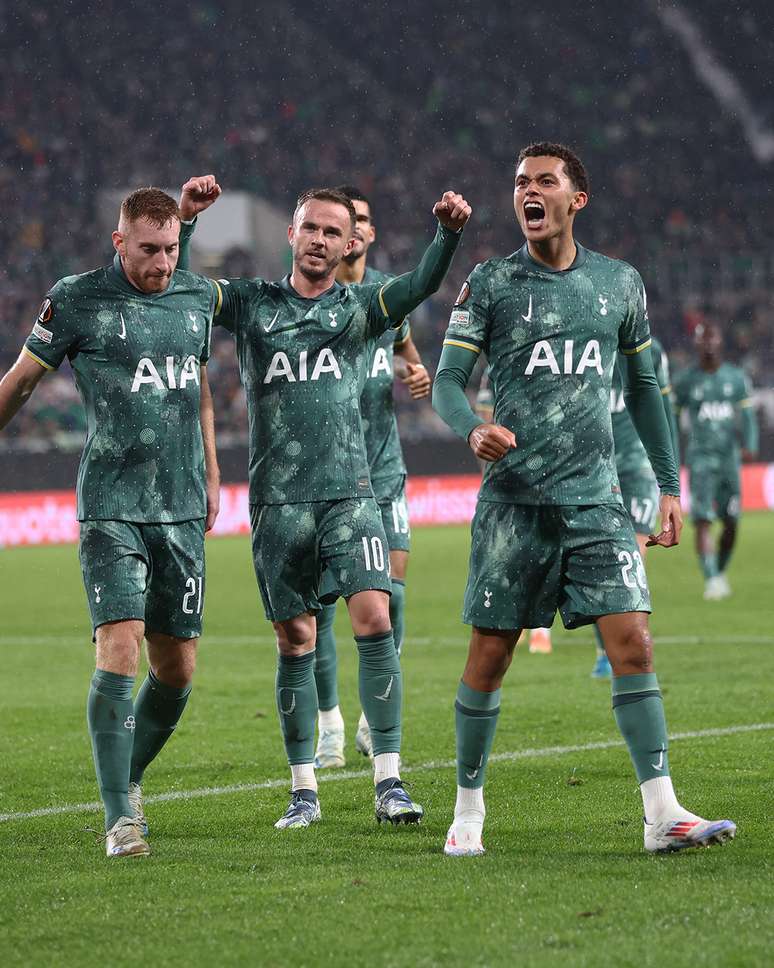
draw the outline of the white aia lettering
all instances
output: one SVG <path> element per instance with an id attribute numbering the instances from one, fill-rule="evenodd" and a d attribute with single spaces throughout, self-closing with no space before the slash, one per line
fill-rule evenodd
<path id="1" fill-rule="evenodd" d="M 294 372 L 292 364 L 288 356 L 283 352 L 276 352 L 270 363 L 263 382 L 268 385 L 275 379 L 284 379 L 290 383 L 295 382 L 318 381 L 323 373 L 332 373 L 337 381 L 342 378 L 340 367 L 330 348 L 323 348 L 317 356 L 311 369 L 311 376 L 309 376 L 309 366 L 308 351 L 304 350 L 299 355 L 297 371 L 297 377 Z"/>
<path id="2" fill-rule="evenodd" d="M 700 408 L 698 416 L 699 421 L 712 421 L 727 420 L 733 418 L 734 413 L 732 404 L 728 401 L 704 401 Z"/>
<path id="3" fill-rule="evenodd" d="M 561 370 L 555 353 L 548 340 L 541 340 L 535 344 L 525 371 L 525 375 L 531 375 L 535 369 L 542 367 L 547 368 L 555 375 L 580 375 L 587 369 L 593 369 L 602 377 L 603 372 L 600 348 L 597 340 L 587 341 L 576 366 L 574 362 L 574 340 L 565 340 L 560 355 L 563 363 Z"/>
<path id="4" fill-rule="evenodd" d="M 369 377 L 376 378 L 380 373 L 384 373 L 389 376 L 392 376 L 392 371 L 390 365 L 389 357 L 387 351 L 384 347 L 378 347 L 375 353 Z"/>
<path id="5" fill-rule="evenodd" d="M 164 365 L 161 369 L 166 378 L 166 382 L 162 379 L 159 370 L 150 358 L 143 358 L 138 362 L 131 389 L 132 393 L 138 392 L 140 387 L 147 384 L 152 385 L 159 390 L 166 390 L 183 389 L 190 383 L 199 386 L 199 378 L 196 357 L 190 354 L 185 360 L 178 374 L 175 370 L 175 356 L 166 356 Z"/>

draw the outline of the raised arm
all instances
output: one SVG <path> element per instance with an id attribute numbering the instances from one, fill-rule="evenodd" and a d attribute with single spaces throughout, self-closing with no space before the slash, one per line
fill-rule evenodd
<path id="1" fill-rule="evenodd" d="M 180 199 L 178 205 L 182 222 L 179 247 L 179 255 L 177 267 L 184 270 L 188 269 L 190 265 L 190 242 L 197 216 L 208 208 L 221 196 L 222 190 L 213 174 L 192 177 L 182 186 Z"/>
<path id="2" fill-rule="evenodd" d="M 396 321 L 401 320 L 438 289 L 449 267 L 460 240 L 460 234 L 471 215 L 472 209 L 462 196 L 452 191 L 447 191 L 432 209 L 439 223 L 435 237 L 426 250 L 416 268 L 387 282 L 379 293 L 380 306 L 385 315 Z"/>
<path id="3" fill-rule="evenodd" d="M 41 379 L 48 370 L 45 366 L 30 356 L 27 351 L 23 350 L 12 367 L 0 381 L 0 429 L 4 428 L 27 401 Z"/>
<path id="4" fill-rule="evenodd" d="M 205 530 L 209 531 L 214 525 L 219 509 L 220 474 L 217 458 L 215 439 L 213 398 L 208 380 L 206 364 L 200 367 L 201 378 L 200 399 L 200 417 L 205 461 L 206 481 L 207 512 Z"/>

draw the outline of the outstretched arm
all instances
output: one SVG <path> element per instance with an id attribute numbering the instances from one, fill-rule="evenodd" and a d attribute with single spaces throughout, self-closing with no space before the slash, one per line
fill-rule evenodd
<path id="1" fill-rule="evenodd" d="M 443 349 L 433 388 L 433 407 L 454 432 L 467 441 L 476 456 L 481 459 L 492 462 L 500 459 L 511 449 L 516 447 L 515 435 L 507 428 L 483 421 L 471 408 L 465 390 L 476 361 L 476 354 L 462 347 L 446 344 Z"/>
<path id="2" fill-rule="evenodd" d="M 22 351 L 15 363 L 0 381 L 0 429 L 4 428 L 29 398 L 38 383 L 48 370 L 30 356 L 26 351 Z"/>
<path id="3" fill-rule="evenodd" d="M 471 216 L 472 209 L 462 196 L 448 190 L 433 207 L 433 212 L 440 222 L 434 239 L 426 250 L 416 268 L 412 271 L 396 277 L 384 285 L 379 294 L 379 302 L 384 315 L 395 321 L 401 320 L 438 289 L 449 267 L 460 240 L 461 231 Z"/>
<path id="4" fill-rule="evenodd" d="M 651 353 L 642 351 L 625 354 L 626 363 L 624 392 L 627 408 L 646 451 L 661 491 L 661 506 L 662 530 L 659 535 L 650 535 L 648 543 L 671 547 L 679 542 L 682 520 L 679 498 L 680 491 L 679 474 L 669 426 L 660 389 L 656 378 Z"/>

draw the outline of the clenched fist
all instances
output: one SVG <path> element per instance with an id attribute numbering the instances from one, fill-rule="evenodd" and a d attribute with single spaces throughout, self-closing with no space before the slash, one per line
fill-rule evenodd
<path id="1" fill-rule="evenodd" d="M 502 458 L 510 449 L 514 449 L 517 445 L 515 435 L 505 427 L 490 423 L 483 423 L 474 428 L 468 436 L 468 442 L 476 457 L 489 462 L 494 462 Z"/>
<path id="2" fill-rule="evenodd" d="M 473 213 L 471 207 L 461 195 L 452 191 L 446 191 L 440 200 L 433 207 L 433 213 L 437 218 L 439 222 L 451 231 L 460 232 Z"/>
<path id="3" fill-rule="evenodd" d="M 190 221 L 213 204 L 221 194 L 222 190 L 213 174 L 192 177 L 182 186 L 179 207 L 182 219 L 186 221 Z"/>

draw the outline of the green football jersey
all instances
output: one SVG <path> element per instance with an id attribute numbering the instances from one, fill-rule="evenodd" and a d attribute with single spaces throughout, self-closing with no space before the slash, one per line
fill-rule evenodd
<path id="1" fill-rule="evenodd" d="M 87 436 L 77 479 L 77 513 L 79 520 L 111 519 L 141 523 L 163 523 L 193 520 L 206 517 L 205 472 L 200 417 L 200 366 L 208 360 L 214 297 L 209 280 L 189 272 L 176 271 L 164 293 L 146 294 L 130 285 L 117 254 L 112 265 L 83 274 L 63 278 L 49 291 L 24 350 L 47 369 L 56 369 L 68 357 L 87 415 Z"/>
<path id="2" fill-rule="evenodd" d="M 367 364 L 367 376 L 360 400 L 360 408 L 371 480 L 377 491 L 376 485 L 393 479 L 406 473 L 398 431 L 393 392 L 393 363 L 394 349 L 408 341 L 410 334 L 410 326 L 406 318 L 398 329 L 385 332 L 369 353 Z M 367 266 L 363 280 L 364 284 L 383 283 L 393 277 Z"/>
<path id="3" fill-rule="evenodd" d="M 686 456 L 687 461 L 702 454 L 739 455 L 739 439 L 741 427 L 741 410 L 752 406 L 751 389 L 747 376 L 742 369 L 724 361 L 715 372 L 711 372 L 694 365 L 676 374 L 674 384 L 675 396 L 678 408 L 688 414 L 689 426 Z"/>
<path id="4" fill-rule="evenodd" d="M 611 390 L 610 405 L 616 465 L 619 476 L 651 470 L 647 454 L 629 414 L 626 408 L 623 377 L 621 368 L 625 362 L 619 358 L 613 374 L 613 385 Z M 657 380 L 663 394 L 668 395 L 671 391 L 668 359 L 660 343 L 654 336 L 650 348 Z"/>
<path id="5" fill-rule="evenodd" d="M 250 504 L 287 504 L 371 496 L 372 492 L 359 402 L 366 382 L 367 364 L 383 334 L 394 326 L 381 297 L 382 282 L 346 286 L 336 283 L 319 298 L 303 298 L 293 289 L 287 277 L 278 283 L 261 280 L 219 280 L 215 321 L 235 334 L 239 367 L 247 401 L 250 445 L 249 466 Z"/>
<path id="6" fill-rule="evenodd" d="M 494 422 L 514 431 L 518 446 L 496 462 L 487 464 L 480 493 L 481 500 L 531 504 L 576 505 L 621 503 L 614 453 L 610 411 L 610 396 L 618 352 L 636 353 L 651 345 L 642 280 L 630 265 L 577 246 L 576 259 L 567 271 L 554 271 L 530 258 L 526 245 L 510 256 L 478 264 L 464 285 L 450 318 L 445 344 L 486 353 L 494 395 Z"/>

